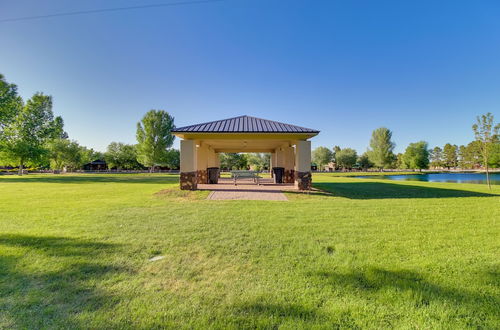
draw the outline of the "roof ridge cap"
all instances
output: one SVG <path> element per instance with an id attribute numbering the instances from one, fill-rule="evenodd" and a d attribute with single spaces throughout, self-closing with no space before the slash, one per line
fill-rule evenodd
<path id="1" fill-rule="evenodd" d="M 296 124 L 290 124 L 281 122 L 274 120 L 267 119 L 251 116 L 246 116 L 245 114 L 245 117 L 253 118 L 261 120 L 267 121 L 284 125 L 287 125 L 296 127 L 304 129 L 314 131 L 318 131 L 307 127 L 295 125 Z"/>

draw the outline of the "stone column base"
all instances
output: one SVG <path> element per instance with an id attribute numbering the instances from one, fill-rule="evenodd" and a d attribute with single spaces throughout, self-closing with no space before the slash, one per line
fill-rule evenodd
<path id="1" fill-rule="evenodd" d="M 312 176 L 311 172 L 295 172 L 295 186 L 300 190 L 311 190 Z"/>
<path id="2" fill-rule="evenodd" d="M 294 183 L 295 181 L 295 174 L 293 169 L 289 170 L 285 169 L 284 174 L 284 183 Z"/>
<path id="3" fill-rule="evenodd" d="M 200 184 L 207 184 L 208 182 L 208 171 L 206 170 L 198 170 L 197 173 L 197 183 Z"/>
<path id="4" fill-rule="evenodd" d="M 180 189 L 183 190 L 196 190 L 197 188 L 197 172 L 181 172 L 180 175 Z"/>

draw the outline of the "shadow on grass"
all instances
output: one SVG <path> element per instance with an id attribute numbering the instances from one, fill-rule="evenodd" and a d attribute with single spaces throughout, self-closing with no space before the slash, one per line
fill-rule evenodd
<path id="1" fill-rule="evenodd" d="M 322 196 L 339 197 L 343 197 L 353 199 L 386 199 L 409 198 L 445 198 L 468 197 L 493 197 L 498 195 L 471 191 L 430 187 L 426 186 L 417 186 L 402 184 L 373 182 L 338 182 L 333 183 L 314 183 L 314 187 L 321 189 L 323 192 L 312 192 L 311 194 L 317 194 Z"/>
<path id="2" fill-rule="evenodd" d="M 154 184 L 178 183 L 179 179 L 178 175 L 167 174 L 159 175 L 161 174 L 151 176 L 143 175 L 106 174 L 92 175 L 82 174 L 84 175 L 70 175 L 72 174 L 64 175 L 56 175 L 48 174 L 46 175 L 42 175 L 32 176 L 28 175 L 22 176 L 10 177 L 0 180 L 0 183 L 59 183 L 75 184 L 76 183 L 136 183 L 145 184 L 149 183 Z"/>
<path id="3" fill-rule="evenodd" d="M 253 303 L 246 303 L 241 305 L 233 306 L 237 314 L 241 314 L 245 316 L 256 317 L 256 316 L 265 317 L 271 319 L 278 319 L 282 320 L 286 319 L 297 320 L 297 319 L 304 320 L 310 320 L 316 318 L 317 314 L 314 310 L 308 309 L 303 306 L 296 304 L 276 304 L 260 302 Z"/>
<path id="4" fill-rule="evenodd" d="M 0 249 L 5 246 L 9 247 L 26 249 L 26 255 L 23 259 L 16 255 L 10 255 L 4 252 L 0 257 L 0 309 L 4 315 L 0 320 L 0 327 L 37 329 L 42 328 L 83 328 L 86 324 L 81 324 L 76 318 L 78 314 L 92 312 L 105 307 L 111 308 L 118 301 L 118 297 L 102 291 L 96 287 L 95 282 L 115 275 L 130 272 L 123 267 L 105 264 L 98 259 L 104 254 L 112 252 L 118 246 L 113 244 L 61 237 L 54 237 L 15 235 L 0 235 Z M 51 268 L 46 270 L 45 264 Z"/>
<path id="5" fill-rule="evenodd" d="M 500 297 L 484 293 L 476 293 L 460 289 L 445 287 L 432 283 L 416 272 L 406 270 L 392 271 L 379 268 L 371 268 L 365 271 L 342 273 L 325 271 L 312 274 L 313 277 L 321 279 L 337 289 L 344 289 L 351 294 L 356 294 L 366 299 L 370 300 L 374 298 L 373 294 L 381 293 L 381 295 L 387 295 L 387 289 L 393 289 L 394 295 L 389 301 L 396 305 L 401 303 L 396 300 L 404 300 L 405 304 L 413 305 L 413 308 L 422 308 L 434 303 L 439 303 L 447 309 L 452 306 L 462 309 L 457 312 L 469 322 L 468 326 L 481 328 L 485 326 L 481 321 L 489 321 L 494 322 L 499 311 Z M 387 301 L 387 296 L 383 299 Z"/>

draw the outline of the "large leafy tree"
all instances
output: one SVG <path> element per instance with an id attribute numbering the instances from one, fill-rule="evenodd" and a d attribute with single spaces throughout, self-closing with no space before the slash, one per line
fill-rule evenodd
<path id="1" fill-rule="evenodd" d="M 390 168 L 394 162 L 395 158 L 393 151 L 395 147 L 395 144 L 392 140 L 392 133 L 388 128 L 382 127 L 377 129 L 372 132 L 372 136 L 370 142 L 370 147 L 368 151 L 368 156 L 370 160 L 374 165 L 380 169 L 386 168 Z"/>
<path id="2" fill-rule="evenodd" d="M 498 143 L 500 127 L 500 124 L 494 124 L 494 117 L 491 113 L 487 113 L 487 114 L 477 117 L 477 121 L 472 127 L 474 132 L 475 138 L 478 143 L 479 147 L 483 160 L 483 165 L 485 169 L 486 173 L 488 187 L 491 189 L 491 186 L 489 176 L 489 165 L 490 157 L 492 146 L 496 143 Z"/>
<path id="3" fill-rule="evenodd" d="M 137 147 L 137 159 L 140 163 L 154 171 L 154 167 L 163 164 L 167 158 L 168 150 L 172 145 L 175 137 L 171 134 L 171 130 L 174 129 L 174 119 L 168 112 L 161 110 L 149 110 L 137 125 L 137 130 L 136 137 L 138 142 Z"/>
<path id="4" fill-rule="evenodd" d="M 137 150 L 136 146 L 122 143 L 120 142 L 113 142 L 108 145 L 107 150 L 104 156 L 109 168 L 126 169 L 138 169 L 143 167 L 137 162 Z"/>
<path id="5" fill-rule="evenodd" d="M 93 150 L 80 145 L 76 142 L 68 139 L 59 138 L 53 140 L 48 143 L 48 147 L 50 163 L 50 167 L 55 170 L 59 170 L 66 169 L 71 171 L 73 170 L 80 169 L 84 164 L 97 159 L 103 159 L 102 155 L 93 151 Z"/>
<path id="6" fill-rule="evenodd" d="M 500 166 L 500 142 L 495 142 L 497 143 L 492 144 L 490 148 L 489 165 L 493 168 L 499 168 Z"/>
<path id="7" fill-rule="evenodd" d="M 219 156 L 220 164 L 221 168 L 230 170 L 247 169 L 248 167 L 248 162 L 247 157 L 245 154 L 235 153 L 220 153 Z"/>
<path id="8" fill-rule="evenodd" d="M 21 97 L 17 94 L 17 86 L 13 84 L 7 82 L 2 74 L 0 74 L 0 140 L 2 137 L 2 132 L 5 127 L 6 126 L 13 121 L 17 113 L 21 110 L 22 106 L 22 101 Z"/>
<path id="9" fill-rule="evenodd" d="M 1 143 L 4 157 L 14 164 L 19 166 L 19 174 L 22 175 L 24 165 L 28 163 L 33 163 L 41 159 L 43 155 L 47 153 L 46 145 L 50 140 L 60 137 L 63 133 L 63 122 L 61 118 L 54 118 L 52 110 L 52 98 L 41 93 L 37 93 L 18 111 L 13 120 L 5 126 Z"/>
<path id="10" fill-rule="evenodd" d="M 460 146 L 458 150 L 458 164 L 461 168 L 468 169 L 472 169 L 481 166 L 482 162 L 482 157 L 478 141 L 472 141 L 466 146 Z"/>
<path id="11" fill-rule="evenodd" d="M 414 169 L 419 169 L 419 170 L 428 168 L 429 164 L 429 157 L 428 144 L 424 141 L 419 141 L 421 142 L 412 143 L 407 147 L 403 156 L 403 161 L 405 168 Z"/>
<path id="12" fill-rule="evenodd" d="M 458 148 L 457 156 L 457 163 L 459 168 L 464 169 L 468 167 L 468 165 L 465 158 L 466 154 L 466 146 L 462 145 L 461 144 Z"/>
<path id="13" fill-rule="evenodd" d="M 167 153 L 166 157 L 163 163 L 163 165 L 171 169 L 179 169 L 180 167 L 180 151 L 177 149 L 172 148 L 167 151 Z"/>
<path id="14" fill-rule="evenodd" d="M 359 156 L 357 160 L 357 164 L 361 169 L 366 170 L 372 167 L 373 167 L 373 163 L 370 161 L 368 156 L 366 152 Z"/>
<path id="15" fill-rule="evenodd" d="M 398 169 L 402 169 L 405 168 L 403 153 L 397 153 L 399 154 L 395 155 L 395 159 L 394 163 L 395 165 L 394 167 Z"/>
<path id="16" fill-rule="evenodd" d="M 81 146 L 80 148 L 81 162 L 81 166 L 96 160 L 105 160 L 104 153 L 97 151 L 93 150 L 95 149 L 84 147 L 86 146 Z"/>
<path id="17" fill-rule="evenodd" d="M 54 139 L 48 143 L 48 148 L 50 161 L 50 165 L 53 170 L 61 170 L 67 165 L 69 156 L 68 155 L 70 151 L 70 146 L 71 142 L 67 139 Z"/>
<path id="18" fill-rule="evenodd" d="M 336 154 L 341 150 L 340 146 L 337 145 L 333 147 L 332 161 L 335 162 L 336 162 Z"/>
<path id="19" fill-rule="evenodd" d="M 344 169 L 352 169 L 352 167 L 356 164 L 357 158 L 357 154 L 355 150 L 350 148 L 344 148 L 337 152 L 336 153 L 336 161 L 337 165 Z"/>
<path id="20" fill-rule="evenodd" d="M 260 171 L 265 169 L 269 169 L 270 164 L 270 160 L 271 154 L 269 153 L 250 153 L 246 155 L 248 165 L 252 166 L 254 169 Z"/>
<path id="21" fill-rule="evenodd" d="M 443 160 L 444 164 L 448 169 L 456 167 L 458 164 L 458 146 L 448 143 L 444 146 L 443 151 Z"/>
<path id="22" fill-rule="evenodd" d="M 443 150 L 439 147 L 437 146 L 434 148 L 429 152 L 430 164 L 433 167 L 442 167 L 443 165 Z"/>
<path id="23" fill-rule="evenodd" d="M 312 151 L 312 162 L 316 164 L 320 170 L 323 170 L 326 165 L 333 160 L 333 152 L 329 149 L 325 147 L 321 146 Z"/>

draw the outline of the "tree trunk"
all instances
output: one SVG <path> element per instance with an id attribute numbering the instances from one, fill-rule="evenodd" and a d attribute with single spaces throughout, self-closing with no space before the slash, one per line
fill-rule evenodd
<path id="1" fill-rule="evenodd" d="M 20 162 L 18 175 L 22 176 L 23 174 L 23 160 L 20 161 Z"/>
<path id="2" fill-rule="evenodd" d="M 491 187 L 489 175 L 489 170 L 487 160 L 485 166 L 486 170 L 486 174 L 487 184 L 490 191 L 491 189 Z"/>

